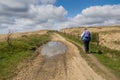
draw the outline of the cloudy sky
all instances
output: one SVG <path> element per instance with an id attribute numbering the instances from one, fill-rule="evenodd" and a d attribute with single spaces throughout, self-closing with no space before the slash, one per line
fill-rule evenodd
<path id="1" fill-rule="evenodd" d="M 89 26 L 95 26 L 114 25 L 120 25 L 120 0 L 0 0 L 0 34 L 4 33 L 8 33 L 9 30 L 16 32 L 31 31 L 35 30 L 50 29 L 60 30 L 60 29 L 68 27 Z"/>

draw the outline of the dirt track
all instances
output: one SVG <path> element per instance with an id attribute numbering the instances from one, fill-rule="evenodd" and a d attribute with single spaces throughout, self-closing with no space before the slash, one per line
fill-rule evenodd
<path id="1" fill-rule="evenodd" d="M 79 51 L 77 47 L 71 43 L 65 40 L 64 38 L 57 34 L 55 34 L 54 36 L 53 34 L 52 41 L 59 41 L 65 44 L 66 45 L 68 50 L 67 50 L 65 54 L 56 55 L 56 56 L 50 58 L 46 58 L 40 54 L 32 60 L 29 62 L 28 62 L 26 67 L 21 69 L 21 70 L 18 74 L 13 80 L 106 80 L 95 72 L 94 71 L 81 56 L 80 57 Z"/>

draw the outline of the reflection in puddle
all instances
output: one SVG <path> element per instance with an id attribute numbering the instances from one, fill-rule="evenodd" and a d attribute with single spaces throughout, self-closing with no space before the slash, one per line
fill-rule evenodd
<path id="1" fill-rule="evenodd" d="M 66 52 L 67 48 L 63 43 L 59 42 L 51 41 L 52 42 L 48 42 L 45 46 L 44 45 L 41 51 L 41 54 L 45 56 L 50 57 L 60 54 L 64 54 Z"/>

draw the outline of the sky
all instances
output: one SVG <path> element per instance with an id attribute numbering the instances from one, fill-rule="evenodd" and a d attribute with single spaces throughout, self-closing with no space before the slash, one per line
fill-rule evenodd
<path id="1" fill-rule="evenodd" d="M 45 29 L 49 30 L 53 29 L 54 30 L 59 30 L 65 28 L 73 27 L 88 26 L 86 27 L 93 26 L 101 26 L 116 25 L 120 25 L 120 0 L 0 0 L 0 34 L 8 33 L 9 31 L 18 32 L 24 32 L 28 31 L 41 30 Z"/>
<path id="2" fill-rule="evenodd" d="M 64 8 L 70 13 L 68 13 L 68 17 L 73 17 L 77 14 L 81 12 L 82 10 L 91 6 L 99 6 L 108 5 L 112 5 L 117 4 L 115 5 L 120 4 L 120 0 L 73 0 L 75 1 L 71 0 L 59 0 L 54 4 L 57 6 L 61 5 L 65 7 Z"/>

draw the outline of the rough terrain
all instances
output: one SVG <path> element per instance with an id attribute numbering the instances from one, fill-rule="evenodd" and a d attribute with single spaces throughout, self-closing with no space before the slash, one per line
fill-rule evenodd
<path id="1" fill-rule="evenodd" d="M 40 55 L 42 54 L 39 54 L 33 59 L 27 62 L 26 66 L 22 68 L 21 69 L 16 77 L 13 78 L 13 80 L 106 80 L 106 79 L 97 74 L 87 63 L 85 59 L 78 53 L 80 53 L 77 47 L 71 43 L 65 40 L 64 38 L 57 34 L 54 34 L 52 37 L 52 41 L 58 41 L 63 43 L 67 46 L 67 50 L 65 54 L 63 54 L 57 55 L 49 58 L 45 58 L 47 57 Z M 37 50 L 39 51 L 38 52 L 40 53 L 41 48 Z"/>

